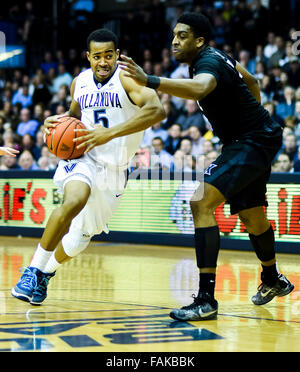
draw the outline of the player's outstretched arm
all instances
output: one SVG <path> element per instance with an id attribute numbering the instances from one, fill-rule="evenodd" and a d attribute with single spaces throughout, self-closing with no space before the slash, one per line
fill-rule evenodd
<path id="1" fill-rule="evenodd" d="M 129 57 L 121 55 L 122 61 L 118 61 L 120 68 L 125 72 L 125 76 L 133 79 L 138 84 L 159 90 L 165 93 L 185 99 L 201 100 L 215 89 L 217 85 L 217 81 L 213 75 L 206 73 L 199 74 L 192 79 L 172 79 L 148 75 L 144 72 L 142 68 L 138 65 Z"/>
<path id="2" fill-rule="evenodd" d="M 0 147 L 0 155 L 7 155 L 12 157 L 16 157 L 16 153 L 17 155 L 19 152 L 18 150 L 8 147 Z"/>
<path id="3" fill-rule="evenodd" d="M 156 92 L 153 90 L 139 85 L 132 80 L 127 78 L 121 74 L 120 78 L 123 86 L 132 101 L 140 108 L 134 116 L 125 122 L 110 128 L 105 128 L 99 125 L 95 126 L 95 129 L 91 130 L 77 129 L 75 131 L 83 133 L 86 135 L 80 137 L 80 145 L 76 146 L 79 148 L 87 146 L 86 153 L 96 146 L 102 145 L 115 138 L 128 135 L 142 131 L 158 122 L 162 121 L 167 116 Z M 78 139 L 74 139 L 74 142 L 79 142 Z"/>

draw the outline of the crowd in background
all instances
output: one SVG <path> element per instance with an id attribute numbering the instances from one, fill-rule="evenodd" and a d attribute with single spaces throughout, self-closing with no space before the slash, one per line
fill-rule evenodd
<path id="1" fill-rule="evenodd" d="M 62 19 L 69 20 L 65 25 L 65 34 L 58 29 L 58 40 L 51 45 L 47 41 L 47 35 L 36 34 L 44 12 L 39 8 L 36 14 L 34 1 L 20 2 L 7 8 L 7 14 L 1 18 L 15 24 L 17 41 L 27 46 L 27 68 L 0 71 L 0 145 L 13 147 L 21 151 L 17 158 L 6 156 L 1 157 L 0 170 L 18 169 L 31 170 L 54 170 L 59 160 L 50 153 L 43 141 L 42 126 L 46 117 L 66 112 L 71 101 L 70 86 L 74 77 L 89 66 L 85 56 L 85 38 L 93 29 L 108 26 L 119 35 L 121 52 L 135 58 L 147 73 L 172 78 L 189 78 L 188 66 L 176 62 L 170 51 L 173 28 L 179 15 L 186 10 L 201 12 L 208 16 L 213 26 L 214 32 L 210 45 L 224 51 L 237 60 L 257 78 L 260 86 L 262 103 L 274 119 L 282 125 L 284 134 L 283 145 L 273 164 L 273 172 L 300 172 L 300 59 L 296 52 L 293 34 L 297 29 L 295 10 L 300 1 L 261 0 L 211 1 L 175 1 L 163 2 L 153 0 L 149 7 L 143 7 L 107 17 L 99 24 L 96 16 L 95 3 L 91 0 L 70 1 L 72 6 L 64 10 Z M 139 150 L 131 164 L 131 170 L 139 167 L 189 171 L 206 168 L 219 155 L 222 145 L 212 131 L 209 121 L 201 112 L 195 101 L 181 99 L 164 94 L 159 95 L 168 116 L 165 120 L 147 129 Z M 74 29 L 78 32 L 74 41 Z"/>

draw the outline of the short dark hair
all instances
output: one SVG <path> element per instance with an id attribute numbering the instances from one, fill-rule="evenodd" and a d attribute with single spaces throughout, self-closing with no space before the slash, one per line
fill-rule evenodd
<path id="1" fill-rule="evenodd" d="M 87 41 L 87 49 L 90 50 L 90 44 L 92 41 L 99 42 L 107 42 L 112 41 L 114 44 L 116 50 L 118 47 L 118 38 L 116 35 L 116 34 L 109 30 L 104 28 L 101 29 L 98 29 L 94 31 L 88 36 Z"/>
<path id="2" fill-rule="evenodd" d="M 153 142 L 155 140 L 159 140 L 163 146 L 164 142 L 162 138 L 158 136 L 157 136 L 153 138 L 152 141 Z"/>
<path id="3" fill-rule="evenodd" d="M 212 36 L 212 27 L 207 17 L 200 13 L 190 12 L 185 12 L 178 18 L 177 23 L 182 23 L 188 25 L 191 29 L 195 37 L 202 37 L 205 39 L 205 43 L 207 43 L 211 40 Z"/>

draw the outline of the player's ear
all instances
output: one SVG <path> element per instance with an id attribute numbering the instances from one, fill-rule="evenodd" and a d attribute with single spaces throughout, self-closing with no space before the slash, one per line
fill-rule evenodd
<path id="1" fill-rule="evenodd" d="M 205 42 L 205 39 L 203 37 L 198 37 L 196 40 L 196 44 L 198 49 L 199 48 L 203 46 Z"/>
<path id="2" fill-rule="evenodd" d="M 88 60 L 89 62 L 90 60 L 90 55 L 89 51 L 86 52 L 86 56 Z"/>
<path id="3" fill-rule="evenodd" d="M 117 49 L 116 52 L 116 59 L 119 59 L 120 53 L 120 49 Z"/>

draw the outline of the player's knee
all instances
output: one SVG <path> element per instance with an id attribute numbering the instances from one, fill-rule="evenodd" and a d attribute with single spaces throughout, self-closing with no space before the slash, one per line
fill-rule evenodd
<path id="1" fill-rule="evenodd" d="M 191 199 L 190 202 L 190 206 L 192 211 L 205 214 L 213 212 L 215 208 L 214 203 L 210 202 L 209 200 L 203 199 L 199 200 L 195 200 Z"/>
<path id="2" fill-rule="evenodd" d="M 80 253 L 87 248 L 92 237 L 91 235 L 87 234 L 80 230 L 75 230 L 71 231 L 65 235 L 62 239 L 62 243 L 63 249 L 67 256 L 71 257 L 75 257 L 76 256 Z"/>
<path id="3" fill-rule="evenodd" d="M 244 216 L 240 214 L 239 213 L 239 217 L 241 221 L 246 227 L 250 225 L 250 219 L 245 216 Z"/>
<path id="4" fill-rule="evenodd" d="M 269 226 L 269 222 L 265 216 L 247 216 L 239 214 L 239 217 L 241 221 L 245 226 L 249 234 L 259 235 L 265 231 Z"/>

